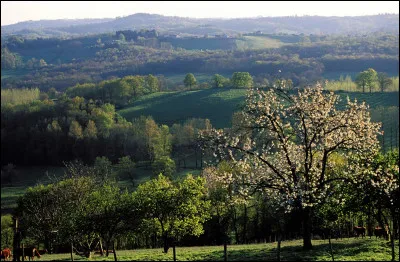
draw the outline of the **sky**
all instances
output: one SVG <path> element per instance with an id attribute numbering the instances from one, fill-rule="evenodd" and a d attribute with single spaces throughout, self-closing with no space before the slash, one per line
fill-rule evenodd
<path id="1" fill-rule="evenodd" d="M 328 16 L 352 16 L 371 15 L 387 13 L 395 14 L 399 14 L 399 1 L 1 1 L 1 25 L 7 25 L 19 22 L 31 20 L 73 19 L 94 18 L 111 18 L 127 16 L 137 13 L 144 13 L 159 14 L 169 16 L 174 16 L 198 18 L 231 18 L 254 17 L 262 16 L 266 17 L 277 16 L 311 15 Z"/>

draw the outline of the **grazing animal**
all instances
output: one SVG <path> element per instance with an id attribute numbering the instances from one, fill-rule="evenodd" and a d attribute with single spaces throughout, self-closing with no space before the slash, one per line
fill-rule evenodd
<path id="1" fill-rule="evenodd" d="M 36 256 L 40 258 L 41 256 L 37 249 L 34 247 L 30 247 L 28 248 L 24 248 L 23 251 L 24 251 L 22 254 L 22 248 L 18 248 L 15 252 L 16 257 L 17 256 L 21 256 L 21 258 L 24 252 L 24 258 L 25 260 L 27 256 L 28 257 L 30 261 L 32 259 L 33 261 L 35 256 Z"/>
<path id="2" fill-rule="evenodd" d="M 12 254 L 11 250 L 8 248 L 6 248 L 2 250 L 1 253 L 1 258 L 5 260 L 3 261 L 8 261 L 9 259 L 10 257 L 11 259 Z"/>
<path id="3" fill-rule="evenodd" d="M 361 235 L 363 239 L 365 237 L 365 233 L 366 231 L 365 227 L 360 227 L 357 226 L 353 227 L 354 234 L 357 238 Z"/>
<path id="4" fill-rule="evenodd" d="M 384 237 L 386 240 L 388 237 L 388 231 L 386 227 L 385 229 L 378 226 L 376 228 L 375 226 L 374 233 L 376 237 L 377 238 Z"/>

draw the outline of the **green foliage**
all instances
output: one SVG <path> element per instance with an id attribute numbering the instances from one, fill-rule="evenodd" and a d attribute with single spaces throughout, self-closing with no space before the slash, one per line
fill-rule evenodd
<path id="1" fill-rule="evenodd" d="M 160 174 L 158 177 L 140 185 L 137 190 L 132 194 L 138 206 L 144 215 L 144 219 L 142 227 L 144 229 L 157 230 L 157 235 L 163 236 L 164 244 L 164 252 L 167 252 L 170 244 L 169 240 L 171 237 L 176 240 L 183 236 L 188 235 L 198 236 L 203 233 L 203 223 L 209 218 L 208 210 L 210 205 L 209 201 L 205 200 L 206 192 L 204 185 L 205 180 L 199 177 L 195 179 L 192 175 L 188 175 L 184 180 L 179 183 L 175 183 L 165 176 Z"/>
<path id="2" fill-rule="evenodd" d="M 22 60 L 20 56 L 18 54 L 11 52 L 10 51 L 7 47 L 3 47 L 2 45 L 1 52 L 1 69 L 15 69 L 22 66 Z"/>
<path id="3" fill-rule="evenodd" d="M 114 180 L 115 178 L 115 174 L 112 168 L 112 164 L 110 160 L 107 157 L 103 156 L 101 157 L 96 157 L 94 164 L 94 168 L 96 173 L 100 175 L 100 180 L 103 181 L 107 181 L 111 179 Z"/>
<path id="4" fill-rule="evenodd" d="M 170 157 L 166 156 L 162 156 L 160 157 L 155 159 L 155 160 L 152 164 L 152 170 L 154 175 L 156 176 L 160 174 L 162 174 L 167 177 L 171 178 L 174 173 L 176 169 L 175 163 Z"/>
<path id="5" fill-rule="evenodd" d="M 96 124 L 93 120 L 89 120 L 87 125 L 85 129 L 84 128 L 83 136 L 90 139 L 96 139 L 97 137 L 97 131 Z"/>
<path id="6" fill-rule="evenodd" d="M 218 88 L 225 87 L 229 81 L 229 79 L 227 79 L 221 75 L 217 74 L 216 73 L 213 77 L 213 87 Z"/>
<path id="7" fill-rule="evenodd" d="M 75 86 L 67 88 L 66 93 L 69 97 L 73 97 L 78 96 L 83 97 L 86 99 L 100 100 L 104 102 L 115 104 L 117 106 L 124 106 L 144 95 L 147 94 L 159 91 L 160 85 L 158 78 L 150 74 L 147 76 L 135 76 L 129 75 L 122 78 L 117 78 L 115 79 L 102 81 L 98 84 L 91 83 L 77 84 Z"/>
<path id="8" fill-rule="evenodd" d="M 132 159 L 128 156 L 124 156 L 124 157 L 119 158 L 118 162 L 115 167 L 120 177 L 124 177 L 128 176 L 133 182 L 134 178 L 134 169 L 136 165 Z"/>
<path id="9" fill-rule="evenodd" d="M 380 91 L 383 92 L 391 85 L 392 85 L 393 81 L 391 78 L 389 78 L 387 74 L 382 72 L 379 72 L 377 75 L 377 81 Z"/>
<path id="10" fill-rule="evenodd" d="M 8 248 L 12 247 L 13 243 L 14 233 L 13 229 L 13 225 L 12 216 L 10 215 L 2 215 L 1 218 L 1 249 Z"/>
<path id="11" fill-rule="evenodd" d="M 253 83 L 253 80 L 251 76 L 248 72 L 234 72 L 231 79 L 232 86 L 235 88 L 248 88 L 252 87 Z"/>
<path id="12" fill-rule="evenodd" d="M 40 92 L 38 88 L 33 88 L 31 89 L 1 89 L 1 105 L 3 106 L 9 104 L 16 105 L 23 104 L 27 104 L 39 99 Z"/>
<path id="13" fill-rule="evenodd" d="M 152 93 L 160 91 L 159 88 L 159 83 L 158 78 L 150 74 L 145 78 L 145 89 L 148 90 L 148 93 Z"/>
<path id="14" fill-rule="evenodd" d="M 83 137 L 83 133 L 81 125 L 77 121 L 73 120 L 71 123 L 68 134 L 73 138 L 78 139 L 82 139 Z"/>
<path id="15" fill-rule="evenodd" d="M 364 94 L 365 90 L 365 88 L 369 88 L 371 93 L 374 86 L 374 84 L 377 80 L 377 73 L 374 69 L 370 68 L 358 74 L 356 78 L 356 83 L 359 88 L 362 88 Z"/>
<path id="16" fill-rule="evenodd" d="M 184 81 L 183 81 L 185 86 L 189 88 L 190 90 L 192 87 L 192 86 L 196 85 L 197 82 L 196 79 L 192 73 L 188 73 L 185 77 Z"/>

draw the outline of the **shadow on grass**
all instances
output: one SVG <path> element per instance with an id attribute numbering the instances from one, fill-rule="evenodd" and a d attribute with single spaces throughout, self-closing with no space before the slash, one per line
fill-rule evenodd
<path id="1" fill-rule="evenodd" d="M 291 246 L 281 247 L 281 261 L 319 261 L 324 260 L 331 261 L 331 257 L 329 251 L 329 243 L 323 244 L 314 245 L 313 249 L 308 251 L 303 250 L 302 246 Z M 265 248 L 247 249 L 244 247 L 239 249 L 235 247 L 233 250 L 228 247 L 228 261 L 277 261 L 277 248 L 272 248 L 266 245 Z M 332 247 L 335 259 L 339 256 L 342 257 L 349 257 L 350 259 L 364 253 L 371 251 L 371 248 L 361 243 L 332 243 Z M 220 251 L 214 251 L 209 253 L 200 260 L 215 261 L 224 261 L 223 250 Z"/>

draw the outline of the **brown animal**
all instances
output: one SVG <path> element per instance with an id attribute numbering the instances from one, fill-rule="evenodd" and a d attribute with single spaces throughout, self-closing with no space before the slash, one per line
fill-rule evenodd
<path id="1" fill-rule="evenodd" d="M 8 248 L 6 248 L 2 250 L 1 253 L 1 258 L 5 260 L 3 261 L 7 261 L 11 258 L 12 254 L 11 250 Z"/>
<path id="2" fill-rule="evenodd" d="M 28 257 L 30 261 L 32 259 L 33 261 L 35 256 L 37 256 L 39 258 L 41 257 L 40 253 L 38 251 L 35 247 L 30 247 L 28 248 L 24 248 L 23 251 L 24 251 L 22 254 L 22 248 L 17 248 L 19 249 L 15 250 L 15 255 L 21 257 L 23 257 L 22 256 L 24 252 L 24 258 L 25 260 L 27 256 Z"/>
<path id="3" fill-rule="evenodd" d="M 376 228 L 375 226 L 374 233 L 376 237 L 377 238 L 384 237 L 386 240 L 388 237 L 388 232 L 387 228 L 384 229 L 378 226 Z"/>
<path id="4" fill-rule="evenodd" d="M 361 235 L 363 239 L 365 237 L 365 233 L 366 231 L 365 227 L 354 226 L 353 229 L 355 237 L 357 237 L 357 238 Z"/>

